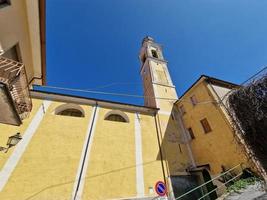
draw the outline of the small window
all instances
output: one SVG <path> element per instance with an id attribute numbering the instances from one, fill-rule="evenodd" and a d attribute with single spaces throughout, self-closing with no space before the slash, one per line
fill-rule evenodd
<path id="1" fill-rule="evenodd" d="M 194 95 L 190 97 L 191 102 L 193 106 L 197 105 L 197 100 L 195 95 Z"/>
<path id="2" fill-rule="evenodd" d="M 121 115 L 115 114 L 111 114 L 104 119 L 106 120 L 120 122 L 126 122 L 126 121 Z"/>
<path id="3" fill-rule="evenodd" d="M 189 134 L 190 135 L 191 139 L 195 139 L 195 138 L 192 128 L 189 128 L 187 129 Z"/>
<path id="4" fill-rule="evenodd" d="M 152 55 L 154 58 L 158 58 L 158 55 L 156 50 L 151 50 Z"/>
<path id="5" fill-rule="evenodd" d="M 205 133 L 208 133 L 212 131 L 212 130 L 208 121 L 205 117 L 204 119 L 200 120 L 202 126 Z"/>
<path id="6" fill-rule="evenodd" d="M 10 4 L 10 0 L 0 0 L 0 8 L 2 8 L 6 6 L 9 6 Z"/>
<path id="7" fill-rule="evenodd" d="M 180 153 L 182 153 L 182 149 L 180 144 L 178 145 L 179 147 Z"/>
<path id="8" fill-rule="evenodd" d="M 175 117 L 173 113 L 171 113 L 171 116 L 172 120 L 175 120 Z"/>
<path id="9" fill-rule="evenodd" d="M 184 115 L 186 112 L 184 105 L 181 105 L 179 108 L 181 115 Z"/>
<path id="10" fill-rule="evenodd" d="M 71 116 L 76 117 L 84 117 L 83 113 L 79 110 L 75 109 L 65 109 L 65 110 L 58 112 L 57 115 Z"/>

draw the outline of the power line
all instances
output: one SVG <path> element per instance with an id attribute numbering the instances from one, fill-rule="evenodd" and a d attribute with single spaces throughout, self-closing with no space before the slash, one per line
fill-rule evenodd
<path id="1" fill-rule="evenodd" d="M 137 95 L 133 94 L 119 93 L 112 92 L 96 91 L 92 89 L 85 89 L 69 88 L 53 86 L 38 86 L 42 88 L 47 88 L 63 90 L 69 91 L 80 92 L 88 93 L 105 95 L 118 96 L 126 97 L 141 98 L 149 98 L 162 100 L 171 101 L 176 101 L 179 99 L 172 98 L 157 97 L 149 96 Z M 195 104 L 206 104 L 213 103 L 220 104 L 224 104 L 223 101 L 233 90 L 231 90 L 225 94 L 221 97 L 219 101 L 214 100 L 210 100 L 206 101 L 198 102 Z M 101 86 L 94 87 L 96 88 L 94 89 L 100 88 L 104 88 L 116 85 L 125 84 L 125 85 L 130 84 L 139 84 L 141 83 L 125 82 L 115 82 L 113 83 L 108 84 Z M 242 85 L 253 78 L 266 70 L 267 70 L 267 67 L 263 67 L 263 69 L 258 72 L 248 79 L 241 84 Z M 191 103 L 193 102 L 189 101 L 180 99 L 178 100 L 182 102 Z"/>
<path id="2" fill-rule="evenodd" d="M 96 94 L 106 95 L 117 96 L 127 97 L 140 98 L 149 98 L 163 100 L 172 101 L 176 101 L 179 99 L 173 98 L 155 97 L 151 96 L 147 96 L 131 94 L 121 93 L 106 92 L 102 91 L 98 91 L 82 89 L 73 88 L 69 88 L 53 86 L 40 86 L 38 87 L 47 88 L 56 89 L 68 91 L 80 92 Z M 216 101 L 204 101 L 202 102 L 197 102 L 197 104 L 203 104 L 212 103 L 216 103 Z M 182 102 L 186 102 L 191 103 L 191 101 L 181 100 Z"/>
<path id="3" fill-rule="evenodd" d="M 58 89 L 62 90 L 71 91 L 81 92 L 97 94 L 109 95 L 118 96 L 130 97 L 141 98 L 152 98 L 164 100 L 176 100 L 178 99 L 170 98 L 155 97 L 149 96 L 145 96 L 132 94 L 120 93 L 107 92 L 99 91 L 90 90 L 82 89 L 72 88 L 68 88 L 52 86 L 39 86 L 41 87 L 54 89 Z"/>
<path id="4" fill-rule="evenodd" d="M 127 82 L 115 82 L 113 83 L 112 83 L 100 86 L 97 86 L 93 88 L 85 89 L 88 90 L 92 90 L 101 88 L 105 88 L 110 87 L 116 85 L 141 85 L 142 83 Z"/>
<path id="5" fill-rule="evenodd" d="M 244 86 L 246 83 L 250 82 L 255 79 L 258 78 L 256 77 L 263 73 L 266 73 L 267 75 L 267 66 L 263 66 L 263 68 L 259 71 L 240 84 L 240 86 Z M 229 91 L 221 97 L 221 101 L 222 101 L 229 96 L 232 91 L 233 93 L 233 89 L 232 89 Z"/>

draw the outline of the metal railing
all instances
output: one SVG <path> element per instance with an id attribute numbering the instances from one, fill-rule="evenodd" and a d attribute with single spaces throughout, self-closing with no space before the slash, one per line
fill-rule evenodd
<path id="1" fill-rule="evenodd" d="M 23 119 L 26 118 L 29 114 L 32 108 L 32 103 L 29 92 L 28 83 L 27 77 L 24 64 L 4 57 L 0 55 L 0 82 L 6 85 L 10 93 L 18 114 L 22 120 Z"/>
<path id="2" fill-rule="evenodd" d="M 226 171 L 217 176 L 206 182 L 198 186 L 187 192 L 176 198 L 174 199 L 177 200 L 182 199 L 184 197 L 199 189 L 203 189 L 201 188 L 206 187 L 207 184 L 211 183 L 215 180 L 219 180 L 217 179 L 222 178 L 227 174 L 228 174 L 232 172 L 240 167 L 240 173 L 239 173 L 230 179 L 223 183 L 219 186 L 212 190 L 207 193 L 206 193 L 201 197 L 197 199 L 199 200 L 204 199 L 206 197 L 210 194 L 214 192 L 220 188 L 225 187 L 225 185 L 241 176 L 242 174 L 243 166 L 242 168 L 242 163 L 241 163 Z"/>

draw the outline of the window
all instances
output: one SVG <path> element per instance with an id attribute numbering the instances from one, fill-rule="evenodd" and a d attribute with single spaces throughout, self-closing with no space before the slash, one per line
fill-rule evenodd
<path id="1" fill-rule="evenodd" d="M 156 50 L 151 50 L 152 55 L 154 58 L 158 58 L 158 55 Z"/>
<path id="2" fill-rule="evenodd" d="M 179 147 L 180 153 L 182 153 L 182 149 L 180 144 L 178 145 Z"/>
<path id="3" fill-rule="evenodd" d="M 208 133 L 212 131 L 212 130 L 208 121 L 205 117 L 204 119 L 200 120 L 202 126 L 205 133 Z"/>
<path id="4" fill-rule="evenodd" d="M 129 119 L 127 115 L 123 112 L 119 110 L 113 110 L 109 112 L 105 115 L 104 119 L 110 121 L 121 122 L 125 122 L 123 123 L 129 122 Z"/>
<path id="5" fill-rule="evenodd" d="M 190 97 L 191 102 L 194 107 L 197 103 L 197 100 L 195 95 L 194 95 Z"/>
<path id="6" fill-rule="evenodd" d="M 113 121 L 122 122 L 126 122 L 126 120 L 121 116 L 117 114 L 112 114 L 110 115 L 104 119 L 106 120 Z"/>
<path id="7" fill-rule="evenodd" d="M 187 129 L 189 134 L 190 135 L 191 139 L 195 139 L 195 138 L 192 128 L 189 128 Z"/>
<path id="8" fill-rule="evenodd" d="M 71 108 L 69 109 L 68 109 L 58 112 L 57 115 L 71 116 L 76 117 L 84 117 L 83 113 L 79 110 Z"/>
<path id="9" fill-rule="evenodd" d="M 59 106 L 56 109 L 55 107 L 54 114 L 57 115 L 69 116 L 76 117 L 83 117 L 85 116 L 84 111 L 82 107 L 76 104 L 68 103 L 67 104 L 63 104 Z"/>
<path id="10" fill-rule="evenodd" d="M 10 5 L 10 0 L 0 0 L 0 8 Z"/>
<path id="11" fill-rule="evenodd" d="M 186 112 L 184 105 L 181 105 L 179 108 L 181 115 L 184 115 Z"/>
<path id="12" fill-rule="evenodd" d="M 171 116 L 172 120 L 176 120 L 175 119 L 174 113 L 171 113 Z"/>

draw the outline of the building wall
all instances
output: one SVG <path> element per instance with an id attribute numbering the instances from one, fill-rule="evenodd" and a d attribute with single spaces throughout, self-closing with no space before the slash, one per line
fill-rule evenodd
<path id="1" fill-rule="evenodd" d="M 27 5 L 28 9 L 33 8 L 38 9 L 38 6 L 30 6 L 37 3 L 36 2 L 32 4 L 28 1 L 26 6 L 26 0 L 11 0 L 11 5 L 0 8 L 0 46 L 2 50 L 6 51 L 13 47 L 14 45 L 18 44 L 19 48 L 19 53 L 22 59 L 22 62 L 26 65 L 27 76 L 29 81 L 35 76 L 40 76 L 40 71 L 41 67 L 40 62 L 40 48 L 35 49 L 40 46 L 36 44 L 39 40 L 35 38 L 40 35 L 36 29 L 34 33 L 30 28 L 29 30 L 28 17 L 28 13 L 32 15 L 30 16 L 38 19 L 38 15 L 34 15 L 39 11 L 35 12 L 31 9 L 29 13 L 27 11 Z M 36 75 L 34 69 L 34 64 L 38 65 L 36 68 Z M 39 30 L 38 24 L 33 24 L 36 25 Z M 32 31 L 30 36 L 30 29 Z M 35 29 L 37 28 L 30 25 Z M 36 21 L 35 19 L 30 21 Z M 34 50 L 34 56 L 32 55 Z"/>
<path id="2" fill-rule="evenodd" d="M 80 172 L 82 171 L 81 184 L 78 188 L 83 199 L 110 199 L 126 197 L 134 197 L 155 196 L 154 186 L 157 181 L 164 180 L 158 140 L 155 122 L 155 117 L 149 114 L 137 114 L 133 111 L 123 111 L 129 118 L 129 123 L 116 122 L 104 120 L 105 115 L 114 109 L 99 107 L 95 119 L 95 127 L 90 139 L 90 150 L 87 151 L 88 159 L 83 172 L 79 167 L 83 159 L 84 147 L 87 141 L 87 136 L 91 126 L 95 108 L 91 105 L 80 105 L 84 111 L 85 117 L 75 117 L 55 115 L 55 110 L 58 106 L 66 104 L 65 102 L 57 101 L 49 101 L 38 99 L 33 99 L 33 110 L 29 118 L 23 121 L 23 125 L 19 127 L 1 124 L 1 145 L 5 147 L 5 142 L 10 135 L 20 132 L 23 139 L 14 147 L 9 150 L 6 154 L 1 152 L 0 169 L 0 199 L 5 199 L 14 200 L 21 199 L 56 200 L 71 199 L 77 187 L 77 182 Z M 138 133 L 138 129 L 141 137 L 139 143 L 137 137 Z M 33 133 L 29 140 L 29 133 Z M 40 119 L 36 122 L 36 117 Z M 137 163 L 137 155 L 139 160 Z"/>
<path id="3" fill-rule="evenodd" d="M 205 81 L 201 81 L 190 89 L 182 98 L 177 105 L 179 108 L 182 104 L 184 107 L 186 112 L 182 117 L 186 128 L 192 128 L 195 138 L 190 142 L 195 160 L 197 165 L 202 165 L 209 164 L 211 168 L 211 174 L 217 174 L 222 171 L 221 166 L 222 165 L 229 169 L 241 163 L 246 163 L 246 158 L 242 152 L 240 147 L 236 142 L 231 128 L 229 122 L 223 113 L 220 109 L 222 109 L 213 101 L 215 100 Z M 211 132 L 205 133 L 202 126 L 200 122 L 203 118 L 207 118 L 212 130 Z M 190 101 L 190 97 L 195 95 L 198 103 L 194 107 Z"/>

